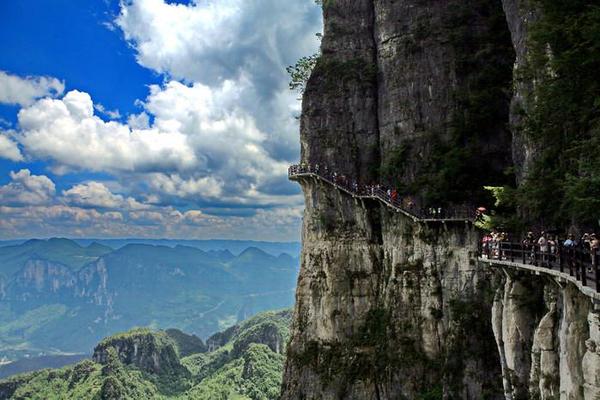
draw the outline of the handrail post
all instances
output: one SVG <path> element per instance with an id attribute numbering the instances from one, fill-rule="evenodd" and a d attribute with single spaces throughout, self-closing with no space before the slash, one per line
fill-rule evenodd
<path id="1" fill-rule="evenodd" d="M 595 274 L 595 276 L 596 292 L 600 292 L 600 270 L 598 264 L 598 260 L 599 262 L 600 258 L 598 254 L 598 249 L 594 249 L 594 259 L 593 266 Z"/>
<path id="2" fill-rule="evenodd" d="M 575 260 L 575 250 L 572 246 L 568 251 L 568 260 L 569 272 L 570 276 L 573 276 L 574 273 L 573 268 Z"/>
<path id="3" fill-rule="evenodd" d="M 581 280 L 581 271 L 583 270 L 584 258 L 584 248 L 582 247 L 579 252 L 578 262 L 576 266 L 576 278 L 578 281 Z"/>
<path id="4" fill-rule="evenodd" d="M 510 242 L 509 245 L 509 249 L 511 262 L 514 262 L 514 247 L 512 242 Z"/>
<path id="5" fill-rule="evenodd" d="M 587 269 L 585 266 L 585 262 L 582 262 L 581 265 L 581 283 L 583 286 L 587 286 Z M 591 256 L 592 256 L 590 252 L 590 262 L 591 260 Z"/>
<path id="6" fill-rule="evenodd" d="M 558 242 L 557 245 L 557 253 L 559 268 L 559 269 L 562 274 L 564 269 L 563 266 L 562 247 L 562 246 L 560 242 Z"/>
<path id="7" fill-rule="evenodd" d="M 522 241 L 520 245 L 521 246 L 522 260 L 522 264 L 526 264 L 526 252 L 527 250 L 525 245 Z"/>

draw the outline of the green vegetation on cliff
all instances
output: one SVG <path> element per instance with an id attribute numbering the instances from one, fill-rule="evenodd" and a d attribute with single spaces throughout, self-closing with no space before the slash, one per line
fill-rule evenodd
<path id="1" fill-rule="evenodd" d="M 600 7 L 596 1 L 586 0 L 561 1 L 557 0 L 535 0 L 534 4 L 540 9 L 540 18 L 531 27 L 529 36 L 530 56 L 527 67 L 520 70 L 519 79 L 526 83 L 534 82 L 531 98 L 526 99 L 527 110 L 523 110 L 524 122 L 521 128 L 532 143 L 536 155 L 527 180 L 516 190 L 509 189 L 504 200 L 520 210 L 520 214 L 530 221 L 538 221 L 547 226 L 567 226 L 572 223 L 582 226 L 595 227 L 600 213 L 600 118 L 600 80 L 597 75 L 600 70 Z"/>
<path id="2" fill-rule="evenodd" d="M 214 347 L 218 341 L 219 347 L 210 352 L 193 353 L 186 357 L 179 357 L 184 351 L 205 350 L 194 338 L 177 331 L 154 331 L 147 329 L 136 329 L 104 339 L 95 349 L 93 360 L 86 360 L 76 365 L 56 370 L 46 370 L 18 376 L 0 382 L 0 399 L 31 400 L 77 399 L 102 400 L 154 399 L 269 400 L 277 398 L 281 384 L 284 360 L 282 353 L 289 337 L 290 311 L 263 313 L 208 340 Z"/>

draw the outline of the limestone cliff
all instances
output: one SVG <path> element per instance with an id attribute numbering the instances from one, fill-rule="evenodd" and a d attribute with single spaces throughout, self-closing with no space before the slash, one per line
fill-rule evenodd
<path id="1" fill-rule="evenodd" d="M 415 225 L 413 221 L 401 214 L 392 212 L 376 203 L 356 203 L 349 197 L 313 182 L 303 182 L 307 209 L 304 221 L 304 242 L 302 270 L 299 280 L 293 336 L 289 347 L 283 399 L 338 399 L 378 399 L 415 398 L 419 395 L 450 393 L 455 397 L 480 398 L 485 394 L 501 394 L 500 364 L 497 360 L 491 324 L 491 299 L 488 307 L 483 298 L 491 295 L 492 275 L 471 262 L 478 234 L 473 228 L 465 224 Z"/>
<path id="2" fill-rule="evenodd" d="M 119 361 L 126 365 L 133 365 L 144 371 L 157 374 L 179 372 L 186 370 L 180 363 L 176 348 L 176 343 L 165 333 L 160 331 L 154 332 L 147 329 L 137 329 L 129 332 L 107 338 L 97 345 L 92 356 L 93 361 L 102 364 L 109 364 L 111 360 L 112 354 L 115 354 Z"/>
<path id="3" fill-rule="evenodd" d="M 504 282 L 498 289 L 495 297 L 493 309 L 493 327 L 498 346 L 503 373 L 506 399 L 571 399 L 592 400 L 600 397 L 600 357 L 597 351 L 599 341 L 600 323 L 598 311 L 593 309 L 591 300 L 571 284 L 562 284 L 546 277 L 535 276 L 506 270 Z"/>
<path id="4" fill-rule="evenodd" d="M 532 2 L 525 0 L 502 0 L 503 6 L 516 55 L 514 65 L 513 98 L 512 98 L 509 122 L 513 136 L 512 143 L 512 154 L 517 177 L 520 181 L 526 176 L 536 154 L 535 143 L 527 138 L 523 131 L 523 116 L 531 106 L 532 99 L 535 82 L 530 80 L 520 79 L 520 71 L 528 66 L 530 56 L 528 42 L 528 32 L 530 27 L 536 20 L 540 12 L 538 8 Z"/>
<path id="5" fill-rule="evenodd" d="M 469 223 L 416 222 L 376 201 L 356 199 L 318 180 L 301 178 L 306 207 L 303 224 L 303 248 L 293 328 L 285 372 L 282 399 L 586 399 L 593 399 L 598 388 L 597 321 L 591 302 L 574 287 L 529 276 L 508 276 L 501 270 L 482 267 L 475 261 L 479 232 Z M 519 110 L 530 90 L 526 82 L 513 82 L 513 68 L 527 58 L 526 29 L 536 13 L 528 3 L 518 0 L 423 1 L 419 0 L 324 0 L 324 34 L 321 57 L 306 87 L 301 120 L 302 162 L 323 165 L 364 182 L 397 183 L 428 198 L 453 202 L 484 199 L 476 189 L 485 184 L 503 183 L 503 169 L 514 167 L 518 179 L 522 178 L 535 151 L 519 131 Z"/>
<path id="6" fill-rule="evenodd" d="M 321 57 L 306 87 L 301 120 L 302 159 L 307 162 L 324 164 L 340 173 L 352 176 L 363 182 L 384 181 L 436 198 L 442 188 L 448 195 L 446 201 L 464 201 L 466 195 L 473 196 L 483 182 L 495 184 L 506 182 L 506 178 L 501 172 L 511 164 L 511 137 L 508 127 L 510 95 L 514 54 L 500 1 L 481 0 L 432 2 L 409 1 L 336 0 L 324 2 L 324 33 Z M 460 191 L 447 183 L 451 182 L 461 187 Z"/>

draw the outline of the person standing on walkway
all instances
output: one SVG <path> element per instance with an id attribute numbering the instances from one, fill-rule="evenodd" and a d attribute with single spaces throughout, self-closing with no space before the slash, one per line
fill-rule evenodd
<path id="1" fill-rule="evenodd" d="M 541 255 L 541 265 L 542 267 L 545 261 L 546 263 L 548 251 L 548 240 L 547 240 L 545 232 L 542 231 L 542 232 L 539 239 L 538 238 L 537 244 L 539 247 Z"/>
<path id="2" fill-rule="evenodd" d="M 548 238 L 549 258 L 549 263 L 553 263 L 556 259 L 556 257 L 558 246 L 558 237 L 553 235 L 549 235 Z"/>
<path id="3" fill-rule="evenodd" d="M 597 268 L 596 262 L 596 258 L 595 256 L 598 251 L 600 247 L 600 242 L 595 234 L 591 234 L 590 237 L 590 247 L 591 261 L 592 271 L 596 272 L 595 271 L 595 268 Z"/>
<path id="4" fill-rule="evenodd" d="M 582 237 L 581 236 L 580 244 L 584 249 L 588 249 L 589 251 L 590 245 L 590 236 L 588 233 L 584 233 Z"/>
<path id="5" fill-rule="evenodd" d="M 576 245 L 573 234 L 569 234 L 566 240 L 564 241 L 563 246 L 564 247 L 568 249 L 572 249 Z"/>
<path id="6" fill-rule="evenodd" d="M 490 249 L 492 241 L 492 237 L 490 233 L 487 233 L 483 236 L 482 241 L 482 257 L 490 259 Z"/>
<path id="7" fill-rule="evenodd" d="M 575 236 L 573 234 L 569 234 L 567 238 L 564 242 L 563 245 L 564 251 L 563 253 L 565 257 L 566 255 L 567 265 L 568 265 L 571 272 L 574 267 L 573 260 L 574 262 L 574 251 L 577 244 L 575 240 Z"/>
<path id="8" fill-rule="evenodd" d="M 522 243 L 523 247 L 523 251 L 526 252 L 527 255 L 529 259 L 529 263 L 532 264 L 534 261 L 534 237 L 533 232 L 529 231 L 523 240 Z"/>

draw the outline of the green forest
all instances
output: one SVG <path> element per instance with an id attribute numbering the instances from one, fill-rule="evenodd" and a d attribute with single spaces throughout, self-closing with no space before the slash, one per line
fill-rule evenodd
<path id="1" fill-rule="evenodd" d="M 535 82 L 530 98 L 526 100 L 528 110 L 523 109 L 524 122 L 520 128 L 533 144 L 538 154 L 526 180 L 517 189 L 508 187 L 503 200 L 516 217 L 525 217 L 526 222 L 535 221 L 547 226 L 568 226 L 572 224 L 591 227 L 597 226 L 600 204 L 600 103 L 600 6 L 595 2 L 587 0 L 575 0 L 567 2 L 556 0 L 535 0 L 536 5 L 541 9 L 541 17 L 532 24 L 529 36 L 531 55 L 526 66 L 517 72 L 517 79 L 527 82 Z"/>
<path id="2" fill-rule="evenodd" d="M 50 369 L 16 376 L 0 382 L 0 399 L 39 400 L 77 399 L 86 400 L 134 400 L 153 399 L 270 400 L 278 396 L 282 380 L 285 346 L 288 340 L 291 311 L 284 311 L 263 313 L 213 336 L 206 341 L 211 351 L 198 338 L 176 330 L 158 331 L 140 328 L 106 338 L 97 345 L 92 360 L 87 359 L 75 365 L 59 369 Z"/>

